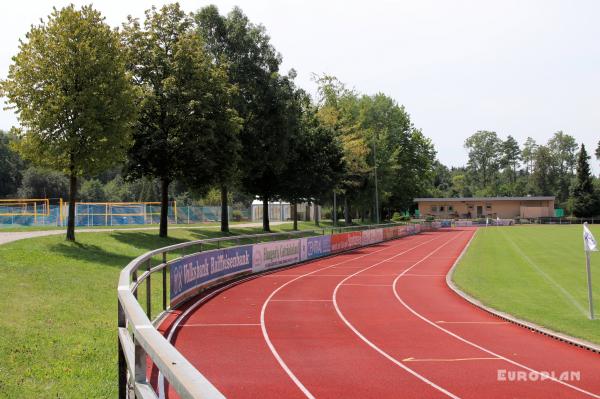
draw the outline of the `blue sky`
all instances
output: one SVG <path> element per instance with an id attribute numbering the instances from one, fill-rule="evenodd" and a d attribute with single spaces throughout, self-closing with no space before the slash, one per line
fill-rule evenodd
<path id="1" fill-rule="evenodd" d="M 502 137 L 511 134 L 521 143 L 529 136 L 544 144 L 557 129 L 572 135 L 592 152 L 600 139 L 600 25 L 596 22 L 600 11 L 600 2 L 586 1 L 382 1 L 378 0 L 364 1 L 225 1 L 181 1 L 182 6 L 190 12 L 213 2 L 225 13 L 235 5 L 240 6 L 253 21 L 265 25 L 274 45 L 283 55 L 283 72 L 293 68 L 298 72 L 297 84 L 311 92 L 316 91 L 310 73 L 325 73 L 334 75 L 361 93 L 371 94 L 383 92 L 405 106 L 415 125 L 434 141 L 440 160 L 447 165 L 460 166 L 466 164 L 467 154 L 463 147 L 464 139 L 477 130 L 494 130 Z M 50 13 L 52 5 L 61 7 L 70 1 L 23 0 L 19 2 L 3 2 L 0 17 L 0 76 L 6 76 L 10 59 L 17 51 L 19 38 L 23 38 L 30 25 Z M 141 17 L 145 8 L 165 2 L 136 0 L 122 1 L 104 0 L 93 3 L 106 17 L 109 24 L 117 27 L 129 14 Z M 18 122 L 12 111 L 0 111 L 0 129 L 7 129 Z M 600 172 L 597 160 L 592 161 L 595 173 Z M 90 2 L 71 1 L 78 5 Z"/>

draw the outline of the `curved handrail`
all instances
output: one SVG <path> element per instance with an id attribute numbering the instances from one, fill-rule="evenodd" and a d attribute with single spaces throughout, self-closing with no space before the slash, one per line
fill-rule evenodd
<path id="1" fill-rule="evenodd" d="M 166 275 L 168 265 L 180 257 L 167 262 L 167 254 L 193 246 L 199 246 L 227 241 L 237 241 L 251 239 L 261 240 L 266 238 L 289 237 L 311 234 L 325 234 L 330 228 L 277 233 L 239 235 L 190 241 L 171 245 L 144 253 L 133 260 L 120 272 L 118 286 L 118 338 L 119 360 L 119 398 L 125 398 L 133 396 L 143 398 L 158 398 L 148 379 L 147 372 L 147 357 L 150 359 L 177 393 L 183 398 L 199 398 L 220 399 L 225 398 L 154 326 L 151 316 L 151 275 L 162 270 L 162 299 L 163 311 L 155 320 L 159 319 L 168 309 L 166 298 Z M 362 230 L 391 225 L 387 224 L 340 227 L 331 228 L 331 234 L 348 230 Z M 141 282 L 146 282 L 146 312 L 138 301 L 137 292 Z M 162 262 L 152 268 L 152 259 L 157 256 L 162 256 Z M 137 272 L 145 266 L 144 271 L 139 277 Z M 400 225 L 404 223 L 394 223 L 392 225 Z"/>

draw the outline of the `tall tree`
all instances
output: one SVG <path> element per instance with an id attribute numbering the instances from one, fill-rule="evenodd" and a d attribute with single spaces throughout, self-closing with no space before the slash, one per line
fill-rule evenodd
<path id="1" fill-rule="evenodd" d="M 600 160 L 600 142 L 599 140 L 597 147 L 595 151 L 595 156 L 597 160 Z"/>
<path id="2" fill-rule="evenodd" d="M 259 196 L 263 201 L 263 230 L 269 231 L 268 203 L 277 193 L 277 175 L 283 171 L 287 149 L 287 134 L 285 109 L 291 94 L 289 88 L 291 79 L 278 73 L 281 57 L 270 43 L 270 39 L 263 26 L 252 24 L 242 10 L 236 7 L 225 17 L 219 15 L 218 9 L 214 6 L 207 6 L 195 14 L 199 32 L 204 36 L 209 50 L 215 57 L 226 62 L 229 79 L 237 88 L 237 94 L 234 98 L 234 107 L 244 123 L 239 137 L 245 161 L 237 166 L 234 162 L 220 180 L 220 188 L 224 193 L 235 178 L 235 169 L 239 169 L 242 188 L 252 194 Z M 235 140 L 230 136 L 230 146 L 236 146 Z M 225 151 L 231 151 L 233 147 L 227 147 Z"/>
<path id="3" fill-rule="evenodd" d="M 501 151 L 501 142 L 496 133 L 489 131 L 479 131 L 466 139 L 464 146 L 469 151 L 468 156 L 469 157 L 468 164 L 470 172 L 477 183 L 479 188 L 485 188 L 491 184 L 498 171 Z"/>
<path id="4" fill-rule="evenodd" d="M 588 217 L 600 214 L 600 194 L 594 188 L 588 159 L 590 159 L 583 143 L 581 146 L 578 156 L 577 163 L 577 174 L 576 181 L 572 190 L 574 199 L 573 210 L 574 215 L 578 217 Z"/>
<path id="5" fill-rule="evenodd" d="M 555 175 L 556 179 L 554 183 L 559 202 L 566 201 L 569 195 L 569 187 L 571 179 L 574 174 L 577 157 L 577 144 L 574 137 L 558 130 L 548 142 L 548 146 L 553 160 L 553 167 L 556 171 Z"/>
<path id="6" fill-rule="evenodd" d="M 59 10 L 54 9 L 48 19 L 31 28 L 13 60 L 7 79 L 1 84 L 2 92 L 16 108 L 21 126 L 19 148 L 22 155 L 36 164 L 47 166 L 67 173 L 70 181 L 67 240 L 75 241 L 75 212 L 78 178 L 84 174 L 92 175 L 106 169 L 122 159 L 127 146 L 131 121 L 134 116 L 133 91 L 125 69 L 125 60 L 117 33 L 106 24 L 101 14 L 90 6 L 85 6 L 78 10 L 72 5 Z"/>
<path id="7" fill-rule="evenodd" d="M 12 197 L 16 196 L 18 188 L 21 182 L 22 172 L 25 164 L 17 152 L 13 149 L 15 142 L 15 138 L 11 135 L 0 130 L 0 198 L 5 197 Z"/>
<path id="8" fill-rule="evenodd" d="M 290 152 L 286 160 L 286 166 L 282 175 L 282 196 L 291 203 L 293 208 L 292 213 L 295 231 L 297 228 L 297 203 L 304 201 L 313 201 L 316 209 L 339 183 L 344 173 L 343 151 L 341 145 L 333 130 L 325 126 L 318 120 L 316 108 L 311 104 L 310 99 L 302 90 L 298 90 L 298 100 L 301 106 L 299 110 L 303 114 L 299 117 L 299 122 L 290 139 Z M 315 218 L 315 224 L 319 220 Z"/>
<path id="9" fill-rule="evenodd" d="M 554 160 L 550 149 L 546 146 L 541 145 L 537 147 L 534 157 L 535 168 L 532 177 L 532 183 L 537 194 L 542 195 L 554 195 L 554 184 L 556 180 L 556 171 L 554 167 Z"/>
<path id="10" fill-rule="evenodd" d="M 147 11 L 143 25 L 136 19 L 129 17 L 128 22 L 124 24 L 122 38 L 128 50 L 129 67 L 142 94 L 139 106 L 140 115 L 135 126 L 132 145 L 126 170 L 128 175 L 135 178 L 145 176 L 159 179 L 161 184 L 161 207 L 159 235 L 166 238 L 168 231 L 169 187 L 176 179 L 184 179 L 198 192 L 206 190 L 212 181 L 216 154 L 215 126 L 227 125 L 233 116 L 223 111 L 222 96 L 226 96 L 228 91 L 225 73 L 214 66 L 211 58 L 206 54 L 202 40 L 196 33 L 193 26 L 193 19 L 176 4 L 165 5 L 159 10 L 154 7 Z"/>
<path id="11" fill-rule="evenodd" d="M 521 151 L 519 147 L 518 142 L 510 135 L 508 135 L 506 140 L 501 143 L 501 153 L 500 166 L 504 168 L 505 172 L 509 175 L 510 182 L 515 183 L 517 175 L 517 170 L 519 163 L 521 159 Z"/>
<path id="12" fill-rule="evenodd" d="M 525 165 L 525 171 L 528 176 L 533 172 L 533 167 L 534 163 L 535 153 L 537 149 L 537 144 L 533 138 L 528 137 L 524 143 L 522 153 L 522 159 Z"/>

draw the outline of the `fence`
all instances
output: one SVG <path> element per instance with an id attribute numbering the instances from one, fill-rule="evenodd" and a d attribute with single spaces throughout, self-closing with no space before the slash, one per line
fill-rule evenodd
<path id="1" fill-rule="evenodd" d="M 75 225 L 79 227 L 136 225 L 145 225 L 158 224 L 160 220 L 160 203 L 156 202 L 77 202 L 75 209 Z M 0 226 L 67 226 L 68 204 L 60 200 L 55 204 L 51 204 L 47 198 L 43 200 L 0 200 Z M 168 211 L 168 222 L 172 224 L 191 224 L 209 222 L 219 222 L 221 218 L 221 206 L 178 206 L 176 202 L 171 202 Z M 234 210 L 228 206 L 229 220 L 247 220 L 250 216 L 250 209 Z"/>
<path id="2" fill-rule="evenodd" d="M 148 357 L 159 372 L 159 394 L 163 394 L 160 381 L 164 378 L 182 398 L 225 398 L 222 394 L 172 346 L 168 340 L 155 328 L 167 311 L 188 299 L 210 289 L 213 293 L 220 288 L 254 274 L 262 273 L 308 260 L 433 229 L 430 223 L 416 224 L 393 224 L 334 229 L 329 235 L 324 229 L 295 232 L 234 236 L 181 243 L 149 252 L 133 260 L 120 273 L 118 291 L 119 393 L 119 397 L 155 398 L 159 396 L 148 380 Z M 162 304 L 160 311 L 153 320 L 153 298 L 161 298 Z M 150 276 L 159 272 L 160 284 L 153 289 Z M 139 290 L 145 291 L 145 310 L 138 301 Z"/>

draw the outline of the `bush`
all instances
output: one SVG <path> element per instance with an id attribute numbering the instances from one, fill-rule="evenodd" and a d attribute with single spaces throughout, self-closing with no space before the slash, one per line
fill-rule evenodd
<path id="1" fill-rule="evenodd" d="M 399 221 L 403 220 L 403 216 L 398 212 L 394 212 L 392 216 L 391 220 L 395 222 L 399 222 Z"/>
<path id="2" fill-rule="evenodd" d="M 242 220 L 242 216 L 243 216 L 241 211 L 239 210 L 233 210 L 232 213 L 232 218 L 233 220 L 238 222 Z"/>
<path id="3" fill-rule="evenodd" d="M 425 220 L 429 222 L 431 222 L 435 220 L 435 217 L 433 216 L 427 216 Z"/>

